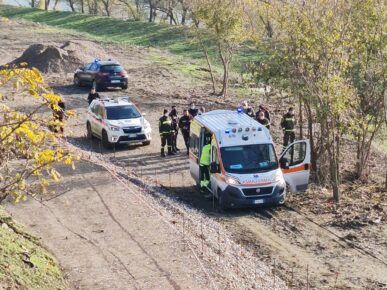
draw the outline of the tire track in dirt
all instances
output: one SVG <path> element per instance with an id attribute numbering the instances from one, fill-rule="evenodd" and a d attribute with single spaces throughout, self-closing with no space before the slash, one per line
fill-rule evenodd
<path id="1" fill-rule="evenodd" d="M 46 202 L 41 201 L 36 198 L 33 199 L 36 201 L 46 208 L 59 224 L 69 232 L 76 236 L 80 239 L 88 243 L 97 249 L 97 250 L 108 265 L 112 264 L 104 253 L 104 250 L 96 243 L 84 235 L 77 232 L 72 229 L 63 222 L 56 214 Z M 130 276 L 134 283 L 136 284 L 136 282 L 135 278 L 119 257 L 116 256 L 111 250 L 107 249 L 107 252 L 115 258 L 124 269 L 126 273 Z M 137 285 L 133 285 L 135 289 L 139 289 Z"/>
<path id="2" fill-rule="evenodd" d="M 171 286 L 176 290 L 180 290 L 181 288 L 171 277 L 171 272 L 170 274 L 167 270 L 163 269 L 153 256 L 141 245 L 134 237 L 116 218 L 105 201 L 101 194 L 97 189 L 88 179 L 84 178 L 84 179 L 96 193 L 98 196 L 101 202 L 108 213 L 113 222 L 117 224 L 117 225 L 141 250 L 152 262 L 156 267 L 166 278 Z M 130 275 L 133 277 L 131 273 Z"/>

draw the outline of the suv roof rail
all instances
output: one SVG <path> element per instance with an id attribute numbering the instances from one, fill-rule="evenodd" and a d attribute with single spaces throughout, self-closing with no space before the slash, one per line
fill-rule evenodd
<path id="1" fill-rule="evenodd" d="M 114 98 L 119 102 L 120 101 L 130 102 L 130 97 L 128 96 L 123 96 L 121 97 Z"/>

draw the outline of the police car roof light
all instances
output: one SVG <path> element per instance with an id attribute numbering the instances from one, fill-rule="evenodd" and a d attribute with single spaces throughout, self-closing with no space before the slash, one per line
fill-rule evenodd
<path id="1" fill-rule="evenodd" d="M 237 111 L 238 113 L 242 113 L 243 112 L 243 108 L 238 108 Z"/>

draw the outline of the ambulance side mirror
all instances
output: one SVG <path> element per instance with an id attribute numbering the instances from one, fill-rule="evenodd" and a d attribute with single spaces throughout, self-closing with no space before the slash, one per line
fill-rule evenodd
<path id="1" fill-rule="evenodd" d="M 220 173 L 220 169 L 219 165 L 215 162 L 212 162 L 210 165 L 210 172 L 213 173 Z"/>
<path id="2" fill-rule="evenodd" d="M 283 169 L 289 169 L 289 162 L 287 158 L 283 157 L 282 157 L 279 162 L 280 162 L 280 167 Z"/>

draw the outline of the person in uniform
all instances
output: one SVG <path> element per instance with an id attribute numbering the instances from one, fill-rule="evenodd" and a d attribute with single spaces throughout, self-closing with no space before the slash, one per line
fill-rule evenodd
<path id="1" fill-rule="evenodd" d="M 191 119 L 195 118 L 198 113 L 198 109 L 196 108 L 195 103 L 191 103 L 190 108 L 188 111 L 189 115 L 190 115 Z"/>
<path id="2" fill-rule="evenodd" d="M 281 121 L 281 126 L 284 132 L 284 138 L 283 147 L 287 147 L 289 143 L 293 143 L 295 139 L 295 125 L 296 123 L 294 114 L 294 110 L 291 106 L 288 111 L 283 117 Z"/>
<path id="3" fill-rule="evenodd" d="M 170 113 L 171 123 L 171 138 L 172 150 L 175 154 L 176 153 L 181 150 L 177 148 L 178 127 L 178 123 L 177 112 L 176 115 L 171 115 Z"/>
<path id="4" fill-rule="evenodd" d="M 169 118 L 167 109 L 164 109 L 163 114 L 163 115 L 159 120 L 159 130 L 161 141 L 161 157 L 165 157 L 165 147 L 167 144 L 168 151 L 168 155 L 172 155 L 176 154 L 172 152 L 172 142 L 171 138 L 172 124 L 171 118 Z"/>
<path id="5" fill-rule="evenodd" d="M 181 131 L 185 144 L 187 151 L 187 155 L 189 155 L 189 151 L 190 133 L 190 125 L 191 121 L 187 110 L 185 109 L 184 108 L 183 115 L 179 120 L 179 127 Z"/>
<path id="6" fill-rule="evenodd" d="M 178 114 L 177 113 L 176 107 L 177 106 L 173 105 L 169 114 L 170 117 L 177 117 Z"/>

